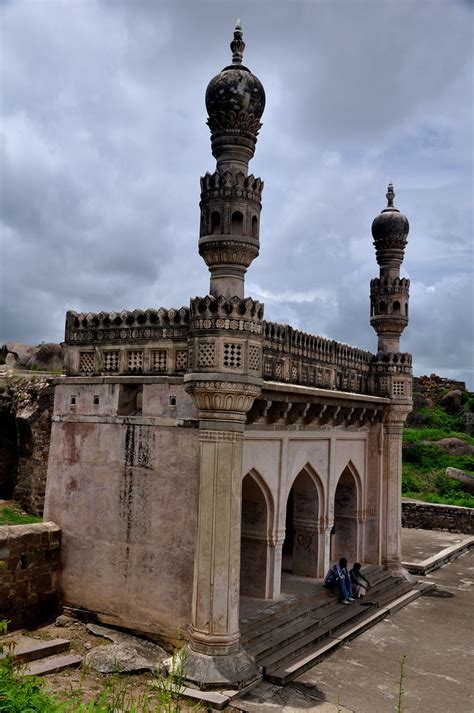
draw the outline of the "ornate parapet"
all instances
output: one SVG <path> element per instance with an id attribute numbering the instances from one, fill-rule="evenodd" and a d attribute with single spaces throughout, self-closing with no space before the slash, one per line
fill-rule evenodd
<path id="1" fill-rule="evenodd" d="M 188 368 L 189 309 L 184 307 L 180 309 L 152 309 L 116 312 L 84 313 L 68 312 L 66 316 L 66 326 L 65 341 L 66 349 L 65 370 L 68 375 L 80 375 L 159 374 L 183 374 Z"/>
<path id="2" fill-rule="evenodd" d="M 153 309 L 115 312 L 85 313 L 77 313 L 69 310 L 66 315 L 66 326 L 65 341 L 67 345 L 112 342 L 116 343 L 125 342 L 136 342 L 142 340 L 165 338 L 177 338 L 187 336 L 189 321 L 189 308 L 183 307 L 179 309 Z"/>
<path id="3" fill-rule="evenodd" d="M 373 356 L 370 352 L 296 330 L 288 325 L 282 325 L 270 322 L 264 322 L 264 380 L 281 382 L 361 393 L 370 393 L 369 382 L 370 367 Z"/>

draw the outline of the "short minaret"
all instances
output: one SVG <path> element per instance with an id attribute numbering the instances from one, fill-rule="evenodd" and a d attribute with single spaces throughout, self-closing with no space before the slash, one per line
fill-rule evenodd
<path id="1" fill-rule="evenodd" d="M 395 195 L 392 183 L 389 183 L 387 191 L 387 206 L 374 220 L 372 226 L 372 233 L 376 250 L 376 258 L 380 268 L 380 277 L 371 280 L 370 298 L 371 302 L 371 313 L 370 322 L 378 336 L 378 352 L 391 353 L 398 353 L 400 349 L 400 337 L 408 322 L 409 280 L 405 278 L 400 278 L 400 268 L 403 261 L 409 228 L 408 219 L 393 204 Z"/>
<path id="2" fill-rule="evenodd" d="M 259 239 L 262 181 L 248 174 L 248 163 L 254 154 L 261 118 L 265 105 L 265 93 L 260 80 L 241 63 L 245 46 L 241 25 L 238 19 L 230 46 L 232 51 L 232 64 L 226 67 L 210 81 L 206 93 L 207 122 L 211 131 L 211 148 L 216 161 L 216 169 L 213 174 L 207 173 L 201 180 L 201 211 L 199 251 L 211 273 L 210 294 L 215 297 L 244 297 L 244 280 L 245 272 L 259 252 Z"/>

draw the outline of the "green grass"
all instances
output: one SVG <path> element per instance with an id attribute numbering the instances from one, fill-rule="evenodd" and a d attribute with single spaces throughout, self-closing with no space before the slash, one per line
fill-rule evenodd
<path id="1" fill-rule="evenodd" d="M 446 438 L 457 438 L 471 445 L 474 445 L 474 437 L 467 434 L 461 431 L 452 431 L 439 428 L 404 428 L 403 441 L 405 443 L 416 443 L 422 441 L 437 441 Z"/>
<path id="2" fill-rule="evenodd" d="M 417 421 L 426 429 L 439 429 L 445 432 L 462 432 L 464 425 L 464 413 L 457 415 L 448 414 L 441 406 L 436 405 L 432 408 L 423 407 L 418 410 L 417 415 Z"/>
<path id="3" fill-rule="evenodd" d="M 413 492 L 407 491 L 409 492 L 403 492 L 403 497 L 409 499 L 420 500 L 427 503 L 451 505 L 461 507 L 474 508 L 474 496 L 467 493 L 463 493 L 453 497 L 443 496 L 436 493 Z"/>
<path id="4" fill-rule="evenodd" d="M 12 525 L 31 524 L 41 522 L 42 518 L 24 513 L 19 509 L 12 507 L 5 506 L 4 508 L 0 507 L 0 525 Z M 0 711 L 2 710 L 0 706 Z"/>

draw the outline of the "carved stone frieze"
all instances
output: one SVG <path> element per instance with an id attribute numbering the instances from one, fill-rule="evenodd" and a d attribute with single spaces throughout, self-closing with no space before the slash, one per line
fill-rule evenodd
<path id="1" fill-rule="evenodd" d="M 213 198 L 224 198 L 227 200 L 232 197 L 239 199 L 243 198 L 260 204 L 264 183 L 260 178 L 256 178 L 253 174 L 246 176 L 241 170 L 234 174 L 229 171 L 221 173 L 216 171 L 212 174 L 208 172 L 201 179 L 201 200 L 206 201 Z"/>
<path id="2" fill-rule="evenodd" d="M 227 112 L 218 111 L 208 116 L 207 123 L 210 129 L 213 134 L 221 130 L 227 134 L 238 133 L 236 134 L 247 133 L 252 138 L 256 137 L 262 125 L 259 118 L 256 118 L 253 113 L 249 113 L 244 111 L 236 112 L 231 111 Z"/>
<path id="3" fill-rule="evenodd" d="M 317 402 L 301 400 L 296 401 L 272 400 L 261 397 L 255 399 L 252 407 L 247 414 L 247 424 L 286 425 L 293 425 L 304 427 L 313 424 L 317 427 L 328 425 L 335 427 L 339 425 L 361 427 L 380 420 L 383 412 L 382 407 L 377 404 L 368 404 L 363 406 L 337 403 Z"/>
<path id="4" fill-rule="evenodd" d="M 247 412 L 251 407 L 254 400 L 261 392 L 260 386 L 253 384 L 239 382 L 221 381 L 204 381 L 194 380 L 188 382 L 185 387 L 186 391 L 192 396 L 200 412 L 239 412 L 243 414 Z"/>

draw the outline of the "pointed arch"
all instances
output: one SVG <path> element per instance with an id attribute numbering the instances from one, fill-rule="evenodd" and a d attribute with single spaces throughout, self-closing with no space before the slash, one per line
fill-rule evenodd
<path id="1" fill-rule="evenodd" d="M 270 576 L 269 568 L 270 564 L 269 552 L 270 538 L 274 515 L 274 505 L 272 495 L 264 479 L 256 470 L 252 469 L 242 478 L 241 545 L 240 590 L 242 595 L 263 598 L 268 596 Z"/>
<path id="2" fill-rule="evenodd" d="M 331 555 L 332 559 L 346 558 L 353 561 L 357 558 L 357 554 L 359 550 L 359 541 L 358 512 L 361 508 L 362 496 L 362 485 L 359 473 L 353 462 L 349 460 L 338 478 L 334 493 L 334 524 L 331 542 Z"/>
<path id="3" fill-rule="evenodd" d="M 314 577 L 318 577 L 319 546 L 318 539 L 320 518 L 324 510 L 324 488 L 322 482 L 315 469 L 308 462 L 295 476 L 288 491 L 286 507 L 285 532 L 285 540 L 283 546 L 283 569 L 298 575 Z"/>

